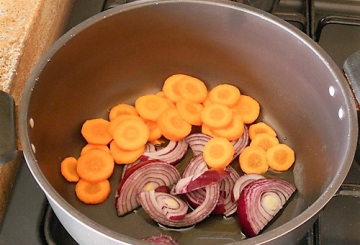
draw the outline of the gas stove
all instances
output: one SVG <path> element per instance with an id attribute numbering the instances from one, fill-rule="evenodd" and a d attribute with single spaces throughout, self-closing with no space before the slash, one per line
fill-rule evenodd
<path id="1" fill-rule="evenodd" d="M 237 0 L 243 3 L 266 11 L 294 25 L 318 43 L 325 50 L 341 69 L 346 59 L 360 49 L 360 0 L 271 0 L 267 1 L 255 0 Z M 33 178 L 26 165 L 26 160 L 22 160 L 15 185 L 12 194 L 0 231 L 0 244 L 62 244 L 73 245 L 77 244 L 66 231 L 54 214 L 42 191 Z M 358 147 L 352 166 L 343 184 L 331 200 L 320 213 L 318 220 L 298 244 L 303 245 L 315 245 L 360 244 L 360 192 L 360 147 Z M 74 8 L 70 17 L 67 30 L 84 20 L 100 12 L 133 1 L 131 0 L 75 0 Z"/>

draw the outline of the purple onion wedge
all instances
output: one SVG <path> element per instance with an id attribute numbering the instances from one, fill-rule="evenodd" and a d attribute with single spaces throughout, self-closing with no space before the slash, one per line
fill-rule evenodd
<path id="1" fill-rule="evenodd" d="M 193 155 L 196 156 L 202 153 L 205 145 L 212 137 L 206 134 L 200 133 L 195 133 L 187 136 L 185 139 L 193 152 Z"/>
<path id="2" fill-rule="evenodd" d="M 157 159 L 168 163 L 172 165 L 176 165 L 184 156 L 186 153 L 188 149 L 188 144 L 185 140 L 181 140 L 179 141 L 169 141 L 169 143 L 163 148 L 159 150 L 155 150 L 145 151 L 141 157 L 141 160 L 146 160 Z M 149 147 L 149 149 L 153 149 L 151 148 Z"/>
<path id="3" fill-rule="evenodd" d="M 172 220 L 179 220 L 185 217 L 186 213 L 187 213 L 188 207 L 187 203 L 180 198 L 176 196 L 169 194 L 170 193 L 156 192 L 155 190 L 151 190 L 149 194 L 153 203 L 153 207 L 157 208 L 157 210 L 163 213 L 167 219 Z"/>
<path id="4" fill-rule="evenodd" d="M 138 199 L 145 212 L 149 215 L 152 219 L 160 224 L 170 227 L 179 228 L 192 226 L 208 217 L 215 207 L 218 201 L 219 196 L 220 192 L 218 183 L 214 183 L 205 187 L 206 191 L 206 196 L 203 203 L 191 212 L 186 214 L 182 219 L 176 220 L 171 220 L 166 217 L 163 212 L 158 210 L 155 205 L 155 202 L 153 192 L 142 192 L 138 195 Z"/>
<path id="5" fill-rule="evenodd" d="M 235 203 L 237 201 L 239 197 L 241 192 L 247 184 L 251 183 L 252 181 L 266 178 L 262 175 L 258 174 L 244 174 L 237 179 L 234 185 L 232 192 L 232 199 Z"/>
<path id="6" fill-rule="evenodd" d="M 176 240 L 171 237 L 171 236 L 163 234 L 161 234 L 159 235 L 147 237 L 141 240 L 149 242 L 152 244 L 165 245 L 179 245 Z"/>
<path id="7" fill-rule="evenodd" d="M 238 200 L 237 211 L 238 219 L 242 232 L 248 237 L 252 237 L 257 235 L 274 217 L 282 208 L 290 197 L 295 192 L 296 188 L 290 183 L 281 179 L 258 179 L 260 180 L 255 180 L 248 184 L 242 191 Z"/>
<path id="8" fill-rule="evenodd" d="M 157 160 L 148 161 L 142 162 L 128 169 L 125 174 L 123 179 L 120 182 L 117 191 L 115 195 L 115 205 L 117 212 L 118 216 L 122 216 L 138 207 L 139 205 L 137 198 L 137 195 L 141 192 L 150 190 L 155 189 L 160 186 L 170 186 L 177 182 L 180 178 L 180 174 L 177 169 L 173 166 L 167 163 Z"/>
<path id="9" fill-rule="evenodd" d="M 173 194 L 182 194 L 206 187 L 206 186 L 219 181 L 229 176 L 229 172 L 222 170 L 209 169 L 200 173 L 189 176 L 186 177 L 179 180 L 175 186 L 172 191 Z"/>

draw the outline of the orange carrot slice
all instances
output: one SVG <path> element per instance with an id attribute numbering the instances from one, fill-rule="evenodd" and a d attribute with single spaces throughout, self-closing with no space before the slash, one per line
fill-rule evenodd
<path id="1" fill-rule="evenodd" d="M 201 133 L 206 134 L 210 136 L 215 137 L 214 133 L 212 131 L 206 124 L 202 124 L 201 129 Z"/>
<path id="2" fill-rule="evenodd" d="M 241 137 L 244 132 L 245 128 L 240 116 L 238 115 L 234 115 L 232 120 L 230 124 L 227 126 L 223 128 L 217 129 L 211 129 L 211 132 L 215 135 L 219 137 L 223 137 L 231 141 L 231 140 L 235 140 Z"/>
<path id="3" fill-rule="evenodd" d="M 259 146 L 248 146 L 240 153 L 239 158 L 240 167 L 244 173 L 249 174 L 253 173 L 258 174 L 263 174 L 267 171 L 269 167 L 266 160 L 266 153 L 264 149 Z"/>
<path id="4" fill-rule="evenodd" d="M 114 120 L 110 121 L 108 128 L 109 135 L 110 134 L 113 138 L 115 130 L 120 123 L 128 119 L 132 119 L 142 121 L 142 122 L 144 121 L 140 116 L 130 115 L 121 115 L 117 117 Z"/>
<path id="5" fill-rule="evenodd" d="M 112 175 L 114 167 L 114 162 L 113 158 L 110 153 L 105 152 L 97 149 L 94 149 L 89 151 L 85 154 L 79 157 L 77 164 L 77 172 L 80 178 L 89 182 L 99 182 L 108 179 Z"/>
<path id="6" fill-rule="evenodd" d="M 82 148 L 82 149 L 80 153 L 80 155 L 82 155 L 93 149 L 97 149 L 102 150 L 106 152 L 109 152 L 109 149 L 107 145 L 98 145 L 92 144 L 88 144 L 86 145 Z"/>
<path id="7" fill-rule="evenodd" d="M 202 122 L 211 128 L 223 128 L 230 124 L 232 120 L 233 116 L 233 111 L 226 106 L 221 104 L 212 103 L 204 107 L 201 113 L 201 116 Z"/>
<path id="8" fill-rule="evenodd" d="M 178 87 L 180 96 L 186 100 L 196 103 L 200 103 L 204 102 L 206 98 L 208 93 L 207 88 L 203 81 L 194 77 L 185 75 L 184 76 L 179 82 Z"/>
<path id="9" fill-rule="evenodd" d="M 258 117 L 260 113 L 260 106 L 258 102 L 256 100 L 249 96 L 245 95 L 241 95 L 239 100 L 237 104 L 236 104 L 234 108 L 235 112 L 239 114 L 241 117 L 242 121 L 246 124 L 250 124 L 254 122 Z"/>
<path id="10" fill-rule="evenodd" d="M 234 106 L 238 101 L 240 97 L 240 92 L 238 88 L 236 86 L 228 84 L 220 84 L 216 86 L 215 86 L 210 92 L 209 96 L 211 101 L 215 103 L 219 103 L 228 106 Z"/>
<path id="11" fill-rule="evenodd" d="M 267 133 L 260 133 L 255 135 L 250 144 L 251 145 L 256 145 L 261 147 L 266 151 L 273 146 L 277 145 L 279 144 L 279 140 L 274 135 Z"/>
<path id="12" fill-rule="evenodd" d="M 234 154 L 234 148 L 232 144 L 227 139 L 220 137 L 215 137 L 213 138 L 212 138 L 205 144 L 203 152 L 203 156 L 204 160 L 210 168 L 218 169 L 222 169 L 229 165 L 231 162 L 233 158 Z"/>
<path id="13" fill-rule="evenodd" d="M 166 79 L 163 85 L 162 91 L 167 98 L 173 102 L 174 102 L 178 101 L 181 97 L 179 91 L 178 85 L 180 80 L 184 78 L 186 76 L 183 74 L 176 74 L 172 75 Z"/>
<path id="14" fill-rule="evenodd" d="M 117 105 L 113 107 L 112 107 L 109 113 L 109 119 L 110 121 L 114 120 L 117 116 L 122 115 L 131 115 L 138 116 L 138 114 L 134 106 L 128 104 L 122 103 Z"/>
<path id="15" fill-rule="evenodd" d="M 202 125 L 201 114 L 201 112 L 204 106 L 202 104 L 198 103 L 191 102 L 184 99 L 181 99 L 176 102 L 176 108 L 178 111 L 180 115 L 184 120 L 193 125 L 199 126 Z"/>
<path id="16" fill-rule="evenodd" d="M 276 137 L 277 135 L 275 131 L 272 127 L 267 124 L 263 122 L 258 122 L 260 123 L 256 123 L 249 126 L 249 138 L 252 140 L 254 138 L 256 134 L 263 133 L 268 133 Z"/>
<path id="17" fill-rule="evenodd" d="M 145 145 L 137 149 L 133 150 L 130 151 L 121 149 L 116 143 L 117 142 L 113 141 L 110 144 L 110 152 L 112 156 L 114 159 L 115 163 L 120 164 L 129 164 L 134 162 L 143 154 L 145 149 Z"/>
<path id="18" fill-rule="evenodd" d="M 82 126 L 81 131 L 81 133 L 87 142 L 91 144 L 96 144 L 107 145 L 112 139 L 111 135 L 108 132 L 109 121 L 106 120 L 101 118 L 95 118 L 97 119 L 92 119 L 86 120 Z"/>
<path id="19" fill-rule="evenodd" d="M 76 170 L 77 164 L 77 159 L 73 157 L 66 157 L 61 163 L 61 173 L 66 180 L 70 182 L 78 182 L 80 178 Z"/>
<path id="20" fill-rule="evenodd" d="M 153 121 L 147 120 L 145 120 L 145 124 L 148 126 L 149 130 L 149 136 L 148 141 L 152 142 L 157 140 L 162 137 L 162 133 L 159 126 L 158 127 L 158 123 Z"/>
<path id="21" fill-rule="evenodd" d="M 148 95 L 141 96 L 136 99 L 135 103 L 135 107 L 140 116 L 144 119 L 150 120 L 153 121 L 157 121 L 162 113 L 167 109 L 170 107 L 168 101 L 163 97 L 158 95 L 152 94 L 146 94 Z"/>
<path id="22" fill-rule="evenodd" d="M 98 204 L 104 202 L 110 194 L 111 190 L 110 182 L 107 180 L 95 183 L 88 182 L 84 180 L 80 179 L 78 183 L 76 184 L 75 189 L 76 196 L 80 199 L 79 200 L 86 204 Z"/>
<path id="23" fill-rule="evenodd" d="M 293 164 L 295 161 L 295 154 L 292 148 L 285 144 L 279 144 L 272 147 L 267 150 L 266 155 L 267 162 L 270 168 L 276 171 L 285 171 L 289 169 Z"/>
<path id="24" fill-rule="evenodd" d="M 192 128 L 191 125 L 182 118 L 177 110 L 173 108 L 172 108 L 165 110 L 159 119 L 158 124 L 159 127 L 164 137 L 170 140 L 177 141 L 184 139 L 186 136 L 190 134 Z"/>
<path id="25" fill-rule="evenodd" d="M 114 140 L 119 147 L 125 150 L 134 150 L 140 148 L 147 143 L 147 142 L 149 138 L 149 129 L 145 122 L 134 119 L 127 119 L 129 120 L 125 120 L 119 124 L 116 128 L 114 132 Z"/>

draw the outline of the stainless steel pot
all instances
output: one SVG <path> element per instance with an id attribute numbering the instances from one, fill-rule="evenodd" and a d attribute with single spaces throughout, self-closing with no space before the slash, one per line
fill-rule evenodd
<path id="1" fill-rule="evenodd" d="M 189 0 L 179 1 L 166 0 L 162 1 L 140 1 L 104 12 L 88 20 L 71 30 L 56 42 L 38 64 L 27 83 L 20 106 L 20 135 L 25 157 L 32 174 L 45 193 L 58 218 L 79 244 L 146 244 L 139 239 L 162 232 L 169 233 L 182 244 L 293 244 L 305 234 L 316 218 L 318 213 L 331 198 L 343 181 L 353 160 L 357 141 L 358 129 L 357 114 L 352 94 L 340 70 L 320 47 L 297 29 L 269 14 L 234 2 Z M 60 174 L 59 165 L 63 158 L 70 155 L 78 156 L 81 148 L 85 143 L 80 134 L 81 125 L 87 118 L 106 117 L 108 109 L 120 102 L 133 103 L 136 96 L 159 91 L 165 78 L 174 73 L 185 73 L 201 78 L 210 88 L 219 83 L 229 83 L 237 85 L 243 93 L 253 95 L 262 105 L 261 119 L 277 128 L 280 139 L 295 148 L 297 158 L 293 172 L 293 179 L 298 191 L 277 219 L 273 222 L 257 237 L 243 240 L 235 219 L 210 218 L 187 231 L 162 231 L 141 210 L 120 218 L 116 216 L 114 205 L 114 193 L 105 203 L 94 206 L 82 204 L 74 195 L 74 185 L 67 183 Z M 119 181 L 121 168 L 117 166 L 111 181 L 113 194 Z"/>

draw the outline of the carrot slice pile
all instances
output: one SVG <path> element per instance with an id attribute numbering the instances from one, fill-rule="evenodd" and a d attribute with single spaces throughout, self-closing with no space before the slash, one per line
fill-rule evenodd
<path id="1" fill-rule="evenodd" d="M 258 102 L 256 100 L 249 96 L 245 95 L 241 95 L 238 102 L 237 103 L 234 107 L 234 111 L 240 115 L 242 120 L 244 124 L 250 124 L 254 122 L 258 117 L 260 113 L 260 106 Z"/>
<path id="2" fill-rule="evenodd" d="M 92 144 L 96 144 L 107 145 L 112 139 L 111 135 L 108 132 L 109 121 L 106 120 L 101 118 L 95 118 L 97 119 L 92 119 L 86 120 L 83 124 L 81 129 L 81 133 L 87 142 Z"/>
<path id="3" fill-rule="evenodd" d="M 147 143 L 147 142 L 149 138 L 149 129 L 145 122 L 134 119 L 127 119 L 129 120 L 125 120 L 118 125 L 115 130 L 113 135 L 114 139 L 114 140 L 119 147 L 125 150 L 135 150 L 140 148 Z"/>
<path id="4" fill-rule="evenodd" d="M 77 159 L 73 157 L 66 157 L 61 163 L 61 173 L 66 180 L 70 182 L 78 182 L 80 178 L 76 170 L 77 166 Z"/>
<path id="5" fill-rule="evenodd" d="M 233 112 L 226 106 L 221 104 L 211 103 L 203 108 L 201 115 L 202 122 L 211 128 L 223 128 L 227 126 L 231 123 L 233 116 Z"/>
<path id="6" fill-rule="evenodd" d="M 219 103 L 228 106 L 232 106 L 236 105 L 240 97 L 240 91 L 236 86 L 228 84 L 220 84 L 216 86 L 215 86 L 210 92 L 209 96 L 211 101 L 215 103 Z"/>
<path id="7" fill-rule="evenodd" d="M 274 129 L 267 124 L 263 122 L 260 122 L 250 125 L 249 130 L 249 136 L 251 140 L 255 137 L 256 134 L 263 133 L 268 133 L 276 137 L 277 135 L 277 134 Z"/>
<path id="8" fill-rule="evenodd" d="M 158 127 L 158 123 L 153 121 L 147 120 L 145 120 L 145 124 L 147 125 L 149 130 L 149 134 L 148 141 L 151 142 L 155 141 L 161 138 L 162 134 L 162 133 L 159 126 Z"/>
<path id="9" fill-rule="evenodd" d="M 267 171 L 269 167 L 266 160 L 266 153 L 264 149 L 259 146 L 247 146 L 241 153 L 239 157 L 240 168 L 241 168 L 244 173 L 249 174 L 253 173 L 256 174 L 263 174 Z"/>
<path id="10" fill-rule="evenodd" d="M 144 145 L 137 149 L 133 150 L 125 150 L 121 148 L 118 146 L 117 145 L 115 141 L 112 141 L 110 144 L 110 153 L 112 156 L 116 164 L 129 164 L 134 162 L 143 154 L 145 149 L 145 145 Z"/>
<path id="11" fill-rule="evenodd" d="M 138 116 L 138 114 L 134 106 L 128 104 L 122 103 L 117 105 L 113 107 L 112 107 L 109 113 L 109 120 L 111 121 L 113 120 L 120 115 L 131 115 Z"/>
<path id="12" fill-rule="evenodd" d="M 155 121 L 159 121 L 158 120 L 160 116 L 164 111 L 170 107 L 168 101 L 163 97 L 158 95 L 152 94 L 147 94 L 136 99 L 135 103 L 135 107 L 140 116 L 144 119 Z"/>
<path id="13" fill-rule="evenodd" d="M 80 178 L 88 182 L 92 182 L 93 183 L 102 181 L 108 179 L 112 175 L 114 168 L 114 162 L 113 158 L 110 153 L 105 152 L 97 149 L 94 149 L 89 151 L 85 154 L 79 157 L 77 163 L 77 172 Z"/>
<path id="14" fill-rule="evenodd" d="M 190 134 L 192 128 L 191 125 L 182 118 L 177 110 L 173 108 L 170 108 L 163 112 L 160 118 L 159 117 L 158 125 L 164 137 L 170 140 L 177 141 L 184 139 L 186 136 Z"/>
<path id="15" fill-rule="evenodd" d="M 179 99 L 176 103 L 176 108 L 183 119 L 192 125 L 198 126 L 202 125 L 201 114 L 201 112 L 204 106 L 200 103 L 196 103 L 183 99 Z"/>
<path id="16" fill-rule="evenodd" d="M 76 195 L 83 203 L 88 204 L 97 204 L 101 203 L 106 200 L 109 195 L 111 191 L 110 181 L 106 180 L 94 183 L 88 182 L 84 180 L 81 179 L 76 185 L 75 187 L 75 191 Z"/>
<path id="17" fill-rule="evenodd" d="M 266 157 L 269 167 L 276 171 L 285 171 L 289 169 L 293 164 L 295 160 L 295 154 L 294 152 L 288 145 L 284 144 L 279 144 L 269 148 L 266 152 Z"/>
<path id="18" fill-rule="evenodd" d="M 216 137 L 212 138 L 205 144 L 203 152 L 203 156 L 204 160 L 210 168 L 218 169 L 222 169 L 229 165 L 233 158 L 234 154 L 234 148 L 232 144 L 227 139 L 220 137 Z"/>
<path id="19" fill-rule="evenodd" d="M 98 145 L 92 144 L 88 144 L 86 145 L 82 148 L 82 149 L 80 153 L 80 155 L 82 155 L 93 149 L 97 149 L 102 150 L 106 152 L 109 152 L 109 149 L 107 145 Z"/>
<path id="20" fill-rule="evenodd" d="M 182 98 L 195 103 L 202 103 L 207 97 L 208 91 L 206 86 L 203 81 L 200 80 L 194 77 L 184 75 L 184 77 L 179 81 L 178 86 L 179 92 Z"/>

